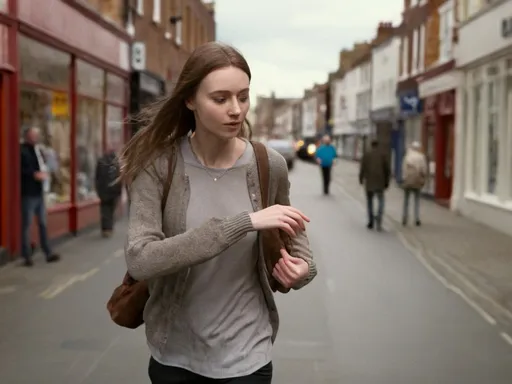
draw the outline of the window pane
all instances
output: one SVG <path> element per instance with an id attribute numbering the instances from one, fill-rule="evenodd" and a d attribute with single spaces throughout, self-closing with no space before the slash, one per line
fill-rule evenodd
<path id="1" fill-rule="evenodd" d="M 472 134 L 474 139 L 472 148 L 473 160 L 472 168 L 474 173 L 472 179 L 473 184 L 472 187 L 473 191 L 479 193 L 480 191 L 480 179 L 481 175 L 480 160 L 480 148 L 478 143 L 481 136 L 479 135 L 481 126 L 481 110 L 482 112 L 481 103 L 482 105 L 481 90 L 482 86 L 479 85 L 473 88 L 474 108 L 472 113 L 473 125 L 473 130 Z"/>
<path id="2" fill-rule="evenodd" d="M 489 118 L 488 137 L 489 135 L 488 150 L 488 173 L 487 192 L 491 194 L 496 194 L 496 185 L 498 162 L 498 153 L 499 149 L 498 144 L 498 117 L 497 113 L 490 113 Z"/>
<path id="3" fill-rule="evenodd" d="M 124 139 L 123 109 L 120 107 L 116 107 L 108 104 L 107 109 L 107 145 L 109 149 L 117 150 L 121 149 Z"/>
<path id="4" fill-rule="evenodd" d="M 69 202 L 71 186 L 70 162 L 71 158 L 70 139 L 69 98 L 67 93 L 51 91 L 21 84 L 20 89 L 20 135 L 21 139 L 25 128 L 36 127 L 41 130 L 41 143 L 46 164 L 50 176 L 48 182 L 44 186 L 47 205 L 51 206 L 57 203 Z"/>
<path id="5" fill-rule="evenodd" d="M 496 182 L 498 162 L 498 134 L 499 136 L 498 127 L 498 115 L 496 110 L 498 86 L 494 80 L 488 83 L 488 126 L 487 133 L 488 137 L 487 158 L 487 192 L 494 195 L 496 192 Z"/>
<path id="6" fill-rule="evenodd" d="M 37 83 L 68 90 L 69 86 L 70 64 L 70 55 L 52 48 L 30 39 L 20 34 L 19 39 L 20 71 L 21 81 Z"/>
<path id="7" fill-rule="evenodd" d="M 85 200 L 97 197 L 95 191 L 95 169 L 97 160 L 102 154 L 103 103 L 96 100 L 82 97 L 78 99 L 77 120 L 77 136 L 76 140 L 77 150 L 77 200 Z"/>
<path id="8" fill-rule="evenodd" d="M 107 99 L 110 101 L 116 102 L 124 104 L 125 102 L 125 96 L 126 84 L 124 79 L 112 74 L 108 73 L 107 76 Z"/>
<path id="9" fill-rule="evenodd" d="M 97 98 L 102 99 L 104 98 L 105 76 L 104 71 L 101 69 L 82 61 L 78 60 L 77 63 L 77 89 L 79 94 L 91 96 Z"/>
<path id="10" fill-rule="evenodd" d="M 504 115 L 506 119 L 506 124 L 508 137 L 508 143 L 511 143 L 512 139 L 512 73 L 506 77 L 506 98 L 507 96 L 506 105 L 507 109 Z M 510 174 L 509 197 L 512 197 L 512 152 L 509 147 L 509 158 Z"/>

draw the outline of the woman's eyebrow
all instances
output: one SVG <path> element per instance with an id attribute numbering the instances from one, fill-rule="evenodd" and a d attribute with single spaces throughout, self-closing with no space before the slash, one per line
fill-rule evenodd
<path id="1" fill-rule="evenodd" d="M 210 94 L 214 94 L 218 93 L 225 94 L 231 94 L 232 92 L 228 90 L 215 90 L 209 93 Z M 245 92 L 249 92 L 249 88 L 245 88 L 241 90 L 235 93 L 237 93 L 237 94 Z"/>

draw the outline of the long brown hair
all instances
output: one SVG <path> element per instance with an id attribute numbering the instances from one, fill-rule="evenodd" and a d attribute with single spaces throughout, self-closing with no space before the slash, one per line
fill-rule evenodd
<path id="1" fill-rule="evenodd" d="M 240 52 L 231 46 L 216 42 L 210 42 L 195 49 L 184 65 L 176 85 L 171 95 L 144 108 L 134 119 L 146 125 L 132 137 L 122 150 L 119 157 L 121 166 L 121 179 L 129 184 L 135 177 L 159 156 L 166 152 L 170 151 L 174 144 L 182 137 L 195 130 L 195 120 L 193 112 L 187 108 L 186 101 L 194 96 L 202 80 L 210 73 L 218 69 L 232 66 L 240 69 L 246 73 L 250 81 L 251 77 L 250 67 Z M 250 137 L 250 126 L 246 119 L 239 136 Z"/>

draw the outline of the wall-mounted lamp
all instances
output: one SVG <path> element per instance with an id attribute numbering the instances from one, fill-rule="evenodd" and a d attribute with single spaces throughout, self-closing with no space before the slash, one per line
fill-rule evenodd
<path id="1" fill-rule="evenodd" d="M 169 21 L 171 25 L 175 25 L 179 22 L 182 21 L 182 16 L 171 16 L 169 19 Z"/>

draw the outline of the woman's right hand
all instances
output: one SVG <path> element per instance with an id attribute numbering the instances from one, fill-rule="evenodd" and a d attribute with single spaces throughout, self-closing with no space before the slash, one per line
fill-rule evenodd
<path id="1" fill-rule="evenodd" d="M 290 235 L 295 236 L 299 230 L 300 231 L 305 230 L 305 222 L 310 222 L 310 219 L 299 210 L 290 206 L 274 205 L 256 212 L 250 213 L 250 217 L 255 230 L 272 229 L 276 228 L 281 229 Z"/>

